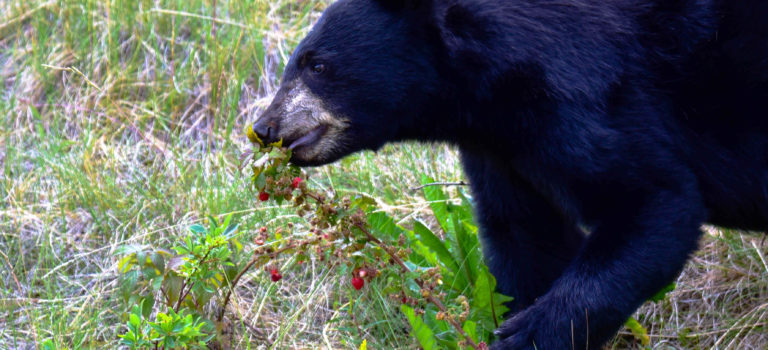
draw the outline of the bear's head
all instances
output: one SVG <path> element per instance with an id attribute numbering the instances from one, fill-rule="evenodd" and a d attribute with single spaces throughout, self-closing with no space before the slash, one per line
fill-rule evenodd
<path id="1" fill-rule="evenodd" d="M 439 122 L 430 120 L 444 104 L 446 82 L 439 79 L 439 36 L 429 24 L 430 5 L 427 1 L 409 0 L 340 0 L 329 7 L 309 34 L 296 48 L 285 69 L 280 88 L 271 104 L 253 126 L 254 132 L 267 142 L 281 140 L 293 150 L 292 161 L 299 165 L 317 165 L 329 163 L 355 151 L 380 148 L 385 142 L 407 139 L 429 139 L 431 133 L 442 128 Z"/>

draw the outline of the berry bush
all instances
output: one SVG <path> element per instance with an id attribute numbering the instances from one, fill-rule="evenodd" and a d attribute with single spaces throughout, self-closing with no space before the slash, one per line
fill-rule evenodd
<path id="1" fill-rule="evenodd" d="M 243 170 L 249 177 L 256 205 L 267 202 L 290 207 L 301 218 L 300 223 L 287 223 L 282 227 L 262 227 L 246 228 L 255 237 L 247 243 L 240 242 L 240 235 L 231 215 L 221 222 L 210 216 L 208 228 L 197 224 L 169 250 L 159 247 L 124 246 L 120 262 L 121 288 L 127 311 L 126 332 L 121 335 L 124 344 L 132 348 L 223 347 L 230 342 L 222 331 L 231 298 L 243 274 L 264 272 L 272 283 L 290 283 L 279 268 L 287 258 L 301 264 L 312 259 L 338 271 L 352 293 L 360 293 L 374 284 L 381 294 L 388 295 L 411 326 L 410 334 L 423 349 L 485 348 L 507 309 L 502 304 L 512 299 L 495 292 L 495 280 L 482 260 L 469 197 L 460 191 L 459 198 L 448 198 L 440 186 L 429 186 L 434 180 L 422 177 L 424 196 L 429 202 L 439 229 L 437 233 L 417 219 L 405 228 L 386 213 L 379 210 L 374 199 L 360 194 L 343 196 L 311 189 L 305 172 L 288 162 L 291 151 L 279 143 L 263 145 L 253 133 L 248 133 L 253 148 L 243 155 Z"/>

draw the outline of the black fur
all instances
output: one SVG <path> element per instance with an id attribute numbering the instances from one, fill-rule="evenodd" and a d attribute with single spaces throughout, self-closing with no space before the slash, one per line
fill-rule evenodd
<path id="1" fill-rule="evenodd" d="M 598 349 L 641 303 L 676 277 L 691 252 L 696 249 L 702 222 L 750 230 L 768 230 L 768 1 L 662 0 L 655 1 L 523 0 L 462 0 L 428 1 L 342 0 L 330 6 L 309 36 L 299 45 L 285 72 L 285 85 L 300 78 L 335 114 L 351 119 L 344 144 L 335 151 L 334 159 L 364 148 L 376 149 L 386 142 L 410 139 L 446 141 L 458 145 L 475 198 L 486 258 L 503 292 L 516 298 L 512 306 L 516 313 L 499 328 L 496 349 Z M 309 74 L 306 67 L 318 61 L 327 65 L 328 71 L 320 77 Z"/>

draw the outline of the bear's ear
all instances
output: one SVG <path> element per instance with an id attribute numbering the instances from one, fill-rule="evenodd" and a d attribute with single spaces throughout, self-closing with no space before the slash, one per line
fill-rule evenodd
<path id="1" fill-rule="evenodd" d="M 431 8 L 433 0 L 375 0 L 383 6 L 390 9 L 395 10 L 425 10 Z"/>

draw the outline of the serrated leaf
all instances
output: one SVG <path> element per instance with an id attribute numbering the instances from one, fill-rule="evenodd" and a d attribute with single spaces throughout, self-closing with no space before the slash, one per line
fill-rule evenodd
<path id="1" fill-rule="evenodd" d="M 444 242 L 439 238 L 424 224 L 417 220 L 418 221 L 414 221 L 414 232 L 418 235 L 419 241 L 436 254 L 440 262 L 450 271 L 456 273 L 458 270 L 458 265 L 453 256 L 446 247 Z"/>
<path id="2" fill-rule="evenodd" d="M 385 234 L 389 236 L 393 239 L 397 240 L 404 230 L 396 224 L 394 220 L 384 212 L 375 212 L 367 215 L 369 226 L 376 232 L 380 232 Z"/>
<path id="3" fill-rule="evenodd" d="M 269 153 L 269 158 L 272 159 L 285 159 L 286 157 L 285 153 L 280 150 L 282 149 L 277 148 L 273 148 Z"/>
<path id="4" fill-rule="evenodd" d="M 269 155 L 267 154 L 265 154 L 263 155 L 253 163 L 253 166 L 257 168 L 261 168 L 262 167 L 267 163 L 269 159 Z"/>
<path id="5" fill-rule="evenodd" d="M 495 310 L 495 300 L 492 300 L 494 296 L 494 290 L 489 277 L 492 278 L 489 273 L 481 273 L 477 278 L 474 286 L 472 290 L 473 294 L 472 295 L 471 308 L 473 317 L 472 318 L 479 321 L 483 329 L 490 330 L 495 329 L 498 319 L 494 320 L 494 315 L 498 317 L 503 314 L 501 310 Z"/>
<path id="6" fill-rule="evenodd" d="M 352 207 L 358 208 L 366 212 L 370 211 L 370 209 L 376 206 L 376 202 L 374 198 L 364 194 L 356 194 L 354 198 L 352 199 L 351 203 Z"/>

